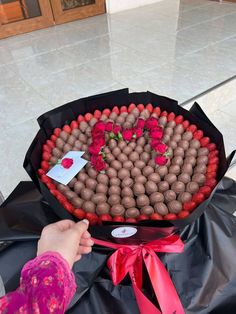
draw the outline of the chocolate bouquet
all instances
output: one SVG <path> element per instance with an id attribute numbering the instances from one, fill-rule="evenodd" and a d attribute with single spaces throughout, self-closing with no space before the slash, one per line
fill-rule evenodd
<path id="1" fill-rule="evenodd" d="M 149 93 L 128 93 L 127 89 L 77 100 L 48 112 L 38 118 L 40 129 L 26 155 L 24 167 L 54 212 L 60 219 L 67 218 L 78 220 L 86 218 L 90 221 L 90 230 L 97 246 L 95 250 L 99 255 L 102 247 L 116 250 L 106 261 L 114 285 L 119 287 L 129 274 L 140 313 L 184 313 L 182 294 L 180 300 L 175 288 L 177 284 L 171 280 L 166 269 L 162 263 L 166 256 L 180 256 L 184 249 L 183 230 L 194 224 L 205 211 L 219 182 L 229 167 L 233 154 L 226 159 L 222 135 L 206 116 L 197 103 L 188 111 L 180 107 L 175 100 Z M 58 166 L 69 184 L 58 182 L 50 173 Z M 84 166 L 78 172 L 74 173 L 78 154 L 84 161 Z M 146 266 L 146 270 L 143 274 L 143 262 Z M 133 313 L 137 310 L 137 305 L 134 305 Z M 126 313 L 124 309 L 119 312 Z"/>
<path id="2" fill-rule="evenodd" d="M 144 221 L 168 221 L 177 226 L 187 224 L 196 219 L 203 211 L 215 187 L 226 171 L 229 163 L 226 159 L 222 136 L 203 113 L 197 104 L 189 111 L 179 107 L 176 101 L 149 93 L 129 94 L 124 90 L 118 92 L 78 100 L 44 114 L 38 120 L 41 128 L 26 156 L 24 165 L 34 182 L 39 186 L 48 201 L 63 218 L 73 216 L 79 219 L 87 218 L 91 225 L 104 224 L 104 222 L 133 223 Z M 67 184 L 62 184 L 48 177 L 48 171 L 59 163 L 69 173 L 73 164 L 73 158 L 65 158 L 70 151 L 80 152 L 87 163 Z"/>

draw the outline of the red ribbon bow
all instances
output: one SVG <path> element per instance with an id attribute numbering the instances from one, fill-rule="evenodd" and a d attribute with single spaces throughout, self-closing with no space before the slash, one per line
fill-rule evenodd
<path id="1" fill-rule="evenodd" d="M 93 239 L 96 244 L 103 246 L 112 248 L 117 250 L 108 258 L 107 263 L 114 286 L 117 285 L 123 280 L 127 273 L 129 273 L 139 308 L 141 314 L 183 314 L 185 313 L 177 293 L 166 269 L 155 252 L 174 253 L 181 253 L 184 249 L 184 245 L 178 235 L 172 235 L 167 237 L 144 244 L 138 245 L 125 245 L 117 244 L 97 239 Z M 161 309 L 161 313 L 157 308 L 142 292 L 142 264 L 144 261 L 155 293 Z"/>

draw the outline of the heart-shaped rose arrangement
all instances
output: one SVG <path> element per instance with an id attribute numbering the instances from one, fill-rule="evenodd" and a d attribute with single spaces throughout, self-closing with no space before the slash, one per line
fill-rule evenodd
<path id="1" fill-rule="evenodd" d="M 64 207 L 67 210 L 79 219 L 87 218 L 92 225 L 106 221 L 125 222 L 135 223 L 142 220 L 171 220 L 185 218 L 201 203 L 210 195 L 217 182 L 216 180 L 219 161 L 216 145 L 210 142 L 210 137 L 204 137 L 203 131 L 198 129 L 181 115 L 177 116 L 172 112 L 161 111 L 159 107 L 154 108 L 151 104 L 145 106 L 141 104 L 136 105 L 132 103 L 128 107 L 124 106 L 120 108 L 106 109 L 101 112 L 97 109 L 93 114 L 88 113 L 83 116 L 79 115 L 77 121 L 73 121 L 62 128 L 56 128 L 52 136 L 43 146 L 41 167 L 38 171 L 42 182 L 46 184 L 50 191 Z M 63 162 L 63 156 L 70 151 L 85 151 L 83 158 L 89 161 L 85 167 L 67 185 L 63 185 L 49 178 L 46 174 L 49 169 L 59 162 Z M 73 161 L 66 160 L 65 165 L 68 170 Z"/>

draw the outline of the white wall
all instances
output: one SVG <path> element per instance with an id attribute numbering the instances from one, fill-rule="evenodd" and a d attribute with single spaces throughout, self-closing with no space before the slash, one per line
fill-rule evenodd
<path id="1" fill-rule="evenodd" d="M 107 13 L 113 13 L 121 11 L 138 7 L 145 5 L 151 4 L 157 2 L 162 1 L 164 0 L 106 0 L 106 9 Z"/>

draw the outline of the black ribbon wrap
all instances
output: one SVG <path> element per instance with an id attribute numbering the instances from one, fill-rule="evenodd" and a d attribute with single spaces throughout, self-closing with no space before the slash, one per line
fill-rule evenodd
<path id="1" fill-rule="evenodd" d="M 161 260 L 167 269 L 175 286 L 185 310 L 187 314 L 223 314 L 236 314 L 236 217 L 232 216 L 236 209 L 236 182 L 225 177 L 220 183 L 211 201 L 201 216 L 192 223 L 182 228 L 180 234 L 185 246 L 184 252 L 180 254 L 158 254 Z M 36 253 L 37 240 L 43 227 L 48 224 L 61 219 L 51 209 L 31 182 L 21 182 L 0 209 L 0 240 L 11 240 L 16 241 L 6 249 L 0 253 L 0 272 L 7 292 L 14 290 L 18 287 L 21 268 L 28 260 L 34 258 Z M 80 262 L 75 264 L 73 270 L 76 276 L 77 290 L 67 312 L 71 314 L 76 314 L 80 313 L 87 314 L 113 313 L 118 314 L 138 314 L 139 312 L 130 281 L 127 277 L 116 288 L 112 284 L 106 262 L 112 251 L 104 247 L 95 246 L 92 253 L 83 257 Z M 144 292 L 155 305 L 156 301 L 148 279 L 144 281 Z M 150 241 L 155 234 L 156 227 L 149 227 L 149 232 L 146 236 Z M 137 226 L 139 235 L 143 233 L 142 226 Z M 166 231 L 166 227 L 161 227 L 163 236 Z"/>

